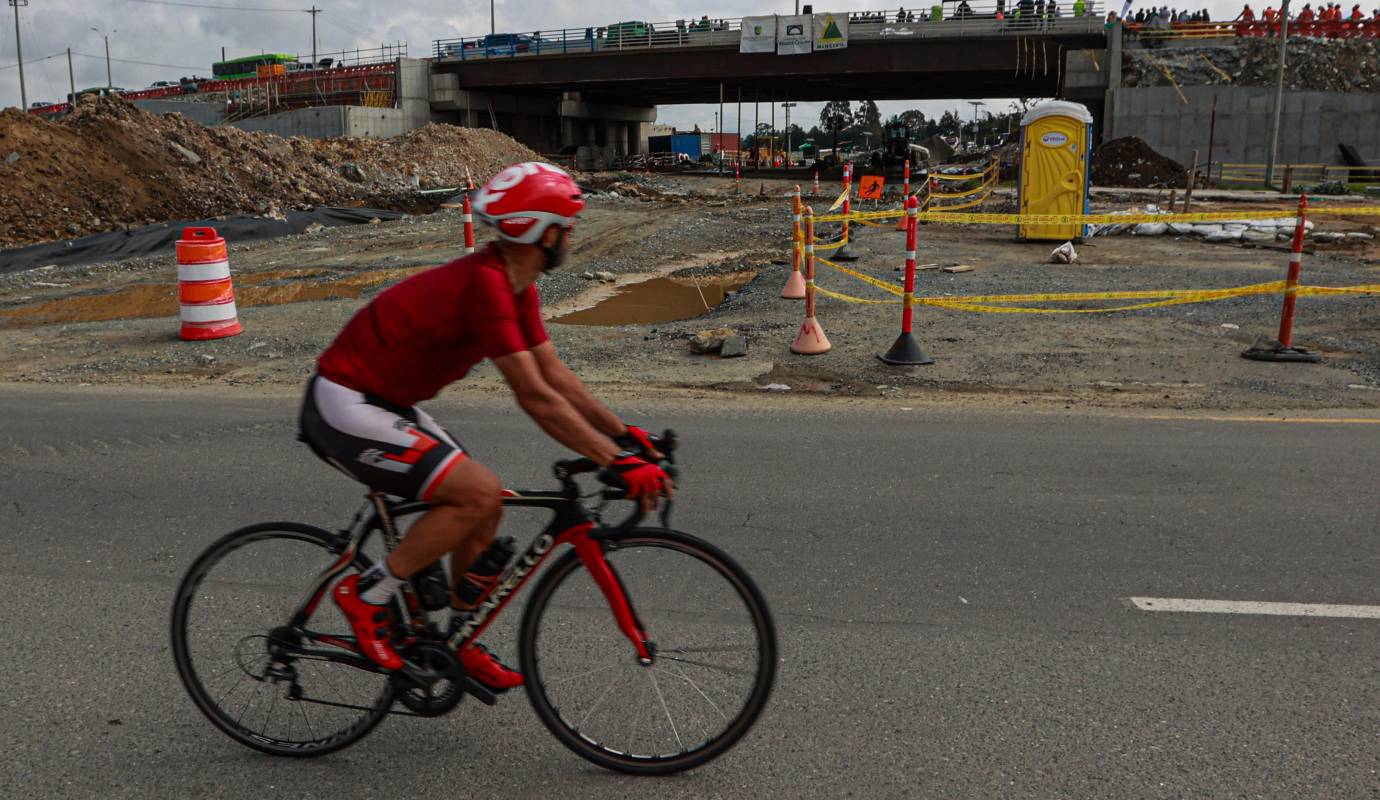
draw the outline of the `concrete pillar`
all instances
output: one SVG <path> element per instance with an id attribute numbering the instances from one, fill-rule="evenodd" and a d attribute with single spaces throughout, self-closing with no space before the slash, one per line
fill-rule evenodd
<path id="1" fill-rule="evenodd" d="M 1115 126 L 1115 96 L 1122 84 L 1122 48 L 1123 22 L 1118 19 L 1107 35 L 1108 48 L 1105 55 L 1108 73 L 1108 86 L 1103 107 L 1103 142 L 1120 136 Z"/>

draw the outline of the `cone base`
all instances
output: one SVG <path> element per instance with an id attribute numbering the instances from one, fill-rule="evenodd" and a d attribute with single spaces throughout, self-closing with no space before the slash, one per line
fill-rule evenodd
<path id="1" fill-rule="evenodd" d="M 791 346 L 791 351 L 798 354 L 812 355 L 825 353 L 831 350 L 832 346 L 816 319 L 810 316 L 804 322 L 795 340 Z"/>
<path id="2" fill-rule="evenodd" d="M 911 333 L 903 333 L 897 339 L 886 353 L 877 354 L 878 359 L 889 365 L 910 366 L 926 365 L 933 364 L 934 360 L 923 353 Z"/>
<path id="3" fill-rule="evenodd" d="M 179 335 L 182 340 L 191 341 L 200 341 L 224 338 L 237 335 L 243 332 L 243 328 L 237 319 L 228 322 L 214 323 L 183 323 Z"/>
<path id="4" fill-rule="evenodd" d="M 894 230 L 899 232 L 903 232 L 907 230 L 907 216 L 902 216 L 898 221 L 894 229 Z"/>
<path id="5" fill-rule="evenodd" d="M 803 299 L 806 294 L 806 285 L 802 273 L 797 270 L 792 270 L 788 279 L 781 292 L 781 297 L 787 299 Z"/>
<path id="6" fill-rule="evenodd" d="M 1259 361 L 1309 363 L 1319 363 L 1322 357 L 1319 353 L 1302 348 L 1294 347 L 1285 347 L 1281 342 L 1271 340 L 1257 343 L 1241 353 L 1241 357 Z"/>

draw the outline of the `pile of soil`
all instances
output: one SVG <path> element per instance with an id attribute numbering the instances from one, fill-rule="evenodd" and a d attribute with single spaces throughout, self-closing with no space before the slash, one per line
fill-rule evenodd
<path id="1" fill-rule="evenodd" d="M 511 162 L 537 159 L 537 154 L 505 135 L 490 130 L 431 125 L 394 139 L 311 140 L 244 131 L 228 126 L 205 127 L 178 114 L 151 114 L 117 98 L 94 98 L 84 101 L 65 119 L 54 123 L 11 109 L 0 113 L 0 221 L 0 246 L 15 246 L 137 226 L 170 219 L 195 219 L 237 213 L 279 216 L 283 209 L 320 205 L 367 206 L 399 210 L 410 210 L 418 200 L 410 177 L 415 175 L 420 187 L 464 186 L 468 174 L 478 183 Z"/>
<path id="2" fill-rule="evenodd" d="M 1100 186 L 1144 188 L 1161 188 L 1182 187 L 1186 178 L 1186 168 L 1177 162 L 1158 153 L 1140 138 L 1132 136 L 1113 139 L 1094 150 L 1091 160 L 1091 177 L 1094 184 Z"/>
<path id="3" fill-rule="evenodd" d="M 1126 50 L 1123 57 L 1123 84 L 1129 87 L 1172 85 L 1166 71 L 1182 86 L 1203 85 L 1274 86 L 1276 82 L 1278 39 L 1241 37 L 1230 43 L 1168 49 Z M 1380 92 L 1380 41 L 1373 39 L 1317 39 L 1291 36 L 1287 45 L 1285 83 L 1286 89 L 1346 92 Z"/>

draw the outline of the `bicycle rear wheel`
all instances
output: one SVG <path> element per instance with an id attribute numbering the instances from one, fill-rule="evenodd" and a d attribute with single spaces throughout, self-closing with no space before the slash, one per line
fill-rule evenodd
<path id="1" fill-rule="evenodd" d="M 178 675 L 199 709 L 223 732 L 249 747 L 274 755 L 317 756 L 343 748 L 367 734 L 385 717 L 394 699 L 394 686 L 386 675 L 338 662 L 301 654 L 298 647 L 330 651 L 330 645 L 316 643 L 321 634 L 352 643 L 349 624 L 328 597 L 322 600 L 304 626 L 289 628 L 291 617 L 318 576 L 340 557 L 330 549 L 337 538 L 325 530 L 295 523 L 269 523 L 240 529 L 213 543 L 192 565 L 179 587 L 174 603 L 171 636 Z M 364 571 L 370 563 L 361 553 L 352 562 L 352 570 Z"/>
<path id="2" fill-rule="evenodd" d="M 528 697 L 539 718 L 569 749 L 605 768 L 636 774 L 668 774 L 700 766 L 731 748 L 752 726 L 770 696 L 777 661 L 775 630 L 767 604 L 748 574 L 719 549 L 692 536 L 663 529 L 639 529 L 604 541 L 604 553 L 656 649 L 652 664 L 642 665 L 632 645 L 613 621 L 607 601 L 574 552 L 565 553 L 539 580 L 524 614 L 518 643 Z"/>

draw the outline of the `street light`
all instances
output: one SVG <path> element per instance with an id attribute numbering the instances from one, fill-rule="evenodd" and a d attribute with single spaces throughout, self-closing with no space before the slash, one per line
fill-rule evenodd
<path id="1" fill-rule="evenodd" d="M 109 49 L 109 35 L 111 34 L 118 33 L 118 29 L 112 29 L 108 34 L 100 28 L 94 26 L 89 29 L 96 32 L 102 36 L 104 40 L 107 69 L 107 90 L 113 89 L 113 80 L 111 76 L 111 65 Z"/>
<path id="2" fill-rule="evenodd" d="M 788 168 L 790 162 L 792 149 L 791 134 L 790 109 L 799 104 L 791 102 L 784 102 L 781 104 L 785 111 L 786 148 L 785 151 L 785 164 Z"/>
<path id="3" fill-rule="evenodd" d="M 20 28 L 19 7 L 28 5 L 28 0 L 9 0 L 10 5 L 14 8 L 15 24 L 16 50 L 18 73 L 21 92 L 21 109 L 27 109 L 28 105 L 24 72 L 22 46 L 20 39 Z"/>

